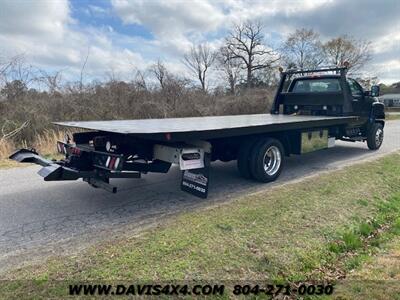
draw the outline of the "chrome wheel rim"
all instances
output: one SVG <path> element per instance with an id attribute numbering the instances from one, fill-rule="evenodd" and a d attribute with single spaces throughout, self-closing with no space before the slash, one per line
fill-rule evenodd
<path id="1" fill-rule="evenodd" d="M 272 146 L 267 149 L 267 150 L 264 155 L 264 160 L 263 158 L 264 164 L 264 169 L 265 173 L 271 176 L 275 175 L 278 171 L 280 167 L 282 159 L 281 158 L 281 153 L 278 147 L 276 146 Z"/>
<path id="2" fill-rule="evenodd" d="M 383 140 L 383 131 L 380 127 L 379 129 L 377 129 L 375 137 L 375 140 L 376 146 L 380 146 Z"/>

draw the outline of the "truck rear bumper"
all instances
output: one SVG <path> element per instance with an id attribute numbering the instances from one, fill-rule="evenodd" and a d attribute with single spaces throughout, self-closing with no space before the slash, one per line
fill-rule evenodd
<path id="1" fill-rule="evenodd" d="M 182 190 L 203 198 L 207 197 L 208 184 L 209 154 L 205 154 L 203 150 L 183 149 L 174 150 L 175 148 L 167 147 L 157 149 L 157 156 L 151 161 L 139 161 L 131 158 L 131 155 L 127 156 L 120 154 L 98 151 L 86 146 L 58 142 L 57 146 L 59 153 L 66 155 L 66 159 L 58 161 L 47 159 L 41 156 L 33 149 L 21 149 L 13 153 L 9 158 L 22 163 L 34 163 L 43 167 L 37 173 L 47 181 L 53 181 L 76 180 L 81 178 L 90 185 L 97 188 L 101 188 L 113 193 L 117 193 L 117 187 L 110 184 L 110 179 L 115 178 L 140 178 L 142 173 L 152 172 L 161 173 L 167 173 L 172 163 L 171 159 L 167 157 L 160 157 L 170 154 L 172 148 L 175 159 L 181 158 L 184 162 L 172 161 L 185 167 L 182 177 Z M 198 164 L 200 160 L 202 164 Z"/>
<path id="2" fill-rule="evenodd" d="M 64 160 L 58 161 L 49 160 L 41 156 L 33 149 L 19 149 L 8 157 L 11 159 L 23 163 L 32 163 L 37 164 L 43 167 L 38 172 L 39 175 L 43 177 L 45 181 L 55 181 L 76 180 L 81 178 L 92 186 L 104 189 L 115 194 L 117 192 L 117 188 L 109 184 L 109 178 L 141 178 L 141 171 L 150 171 L 167 172 L 169 168 L 170 164 L 165 164 L 155 163 L 142 166 L 142 164 L 132 164 L 128 170 L 112 170 L 100 165 L 94 164 L 91 169 L 92 170 L 87 171 L 69 167 Z M 100 163 L 106 159 L 100 159 L 103 155 L 107 160 L 107 154 L 96 154 L 96 162 Z M 65 145 L 64 150 L 69 147 L 66 143 Z"/>

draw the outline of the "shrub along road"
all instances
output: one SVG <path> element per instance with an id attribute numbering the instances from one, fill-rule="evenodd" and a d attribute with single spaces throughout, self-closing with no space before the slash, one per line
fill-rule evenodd
<path id="1" fill-rule="evenodd" d="M 74 253 L 91 244 L 113 236 L 133 235 L 133 233 L 164 222 L 171 214 L 200 207 L 207 207 L 226 202 L 233 198 L 257 191 L 268 190 L 272 187 L 321 172 L 334 170 L 362 159 L 370 159 L 400 149 L 400 121 L 391 121 L 386 124 L 385 140 L 381 149 L 376 152 L 369 151 L 364 143 L 340 143 L 334 148 L 306 155 L 290 157 L 281 176 L 277 182 L 265 185 L 245 180 L 239 177 L 235 163 L 216 163 L 212 165 L 210 195 L 208 199 L 202 200 L 179 191 L 179 171 L 175 168 L 167 175 L 152 174 L 137 180 L 118 180 L 119 193 L 113 195 L 102 190 L 90 188 L 85 182 L 44 182 L 36 173 L 38 167 L 19 168 L 0 170 L 0 181 L 2 185 L 0 193 L 0 272 L 23 263 L 39 261 L 50 255 Z M 368 177 L 368 172 L 362 175 Z"/>

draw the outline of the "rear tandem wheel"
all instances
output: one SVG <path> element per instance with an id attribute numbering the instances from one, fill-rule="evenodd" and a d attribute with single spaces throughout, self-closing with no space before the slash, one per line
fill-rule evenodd
<path id="1" fill-rule="evenodd" d="M 284 148 L 282 144 L 279 140 L 272 138 L 266 138 L 261 140 L 250 140 L 239 149 L 238 158 L 238 168 L 240 173 L 243 177 L 248 179 L 251 178 L 261 182 L 267 182 L 274 181 L 280 174 L 282 170 L 284 161 Z"/>

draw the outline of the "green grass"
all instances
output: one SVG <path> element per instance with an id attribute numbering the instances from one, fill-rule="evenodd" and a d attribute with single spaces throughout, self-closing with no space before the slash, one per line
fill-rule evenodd
<path id="1" fill-rule="evenodd" d="M 17 162 L 7 159 L 0 159 L 0 169 L 5 169 L 17 167 L 26 166 Z M 27 163 L 26 165 L 28 165 Z"/>
<path id="2" fill-rule="evenodd" d="M 385 112 L 400 112 L 400 107 L 385 107 Z"/>
<path id="3" fill-rule="evenodd" d="M 378 204 L 378 212 L 372 224 L 364 223 L 360 224 L 359 231 L 360 237 L 368 237 L 359 248 L 364 247 L 355 254 L 344 260 L 344 265 L 347 271 L 352 270 L 346 278 L 338 282 L 334 299 L 400 299 L 400 284 L 399 286 L 400 275 L 400 192 L 393 195 L 388 201 L 383 201 Z"/>
<path id="4" fill-rule="evenodd" d="M 387 121 L 396 120 L 400 120 L 400 114 L 392 114 L 388 113 L 390 114 L 386 114 L 385 118 Z"/>
<path id="5" fill-rule="evenodd" d="M 57 283 L 53 280 L 80 281 L 109 281 L 123 280 L 147 282 L 205 280 L 216 282 L 229 281 L 242 282 L 246 280 L 258 281 L 291 282 L 326 279 L 330 270 L 337 268 L 345 272 L 358 267 L 400 230 L 400 154 L 395 153 L 371 162 L 367 162 L 300 182 L 267 189 L 262 192 L 243 197 L 226 204 L 194 212 L 183 213 L 154 229 L 147 230 L 139 236 L 102 243 L 74 257 L 56 257 L 33 267 L 27 267 L 7 273 L 4 278 L 19 280 L 34 279 L 41 282 L 39 290 L 29 281 L 23 281 L 21 286 L 15 286 L 15 282 L 3 284 L 4 295 L 22 295 L 31 289 L 42 295 L 61 295 L 66 292 L 65 281 Z"/>
<path id="6" fill-rule="evenodd" d="M 350 231 L 343 233 L 342 239 L 344 244 L 343 251 L 347 251 L 356 250 L 362 246 L 362 242 L 359 236 L 354 232 Z"/>
<path id="7" fill-rule="evenodd" d="M 339 282 L 336 287 L 335 299 L 374 299 L 378 300 L 395 299 L 400 299 L 400 286 L 399 282 L 400 278 L 400 237 L 398 232 L 396 236 L 392 236 L 391 240 L 374 255 L 366 258 L 355 264 L 356 270 L 347 276 L 345 280 Z"/>
<path id="8" fill-rule="evenodd" d="M 373 232 L 374 228 L 371 224 L 364 222 L 366 223 L 361 223 L 359 226 L 359 232 L 362 236 L 367 237 Z"/>

